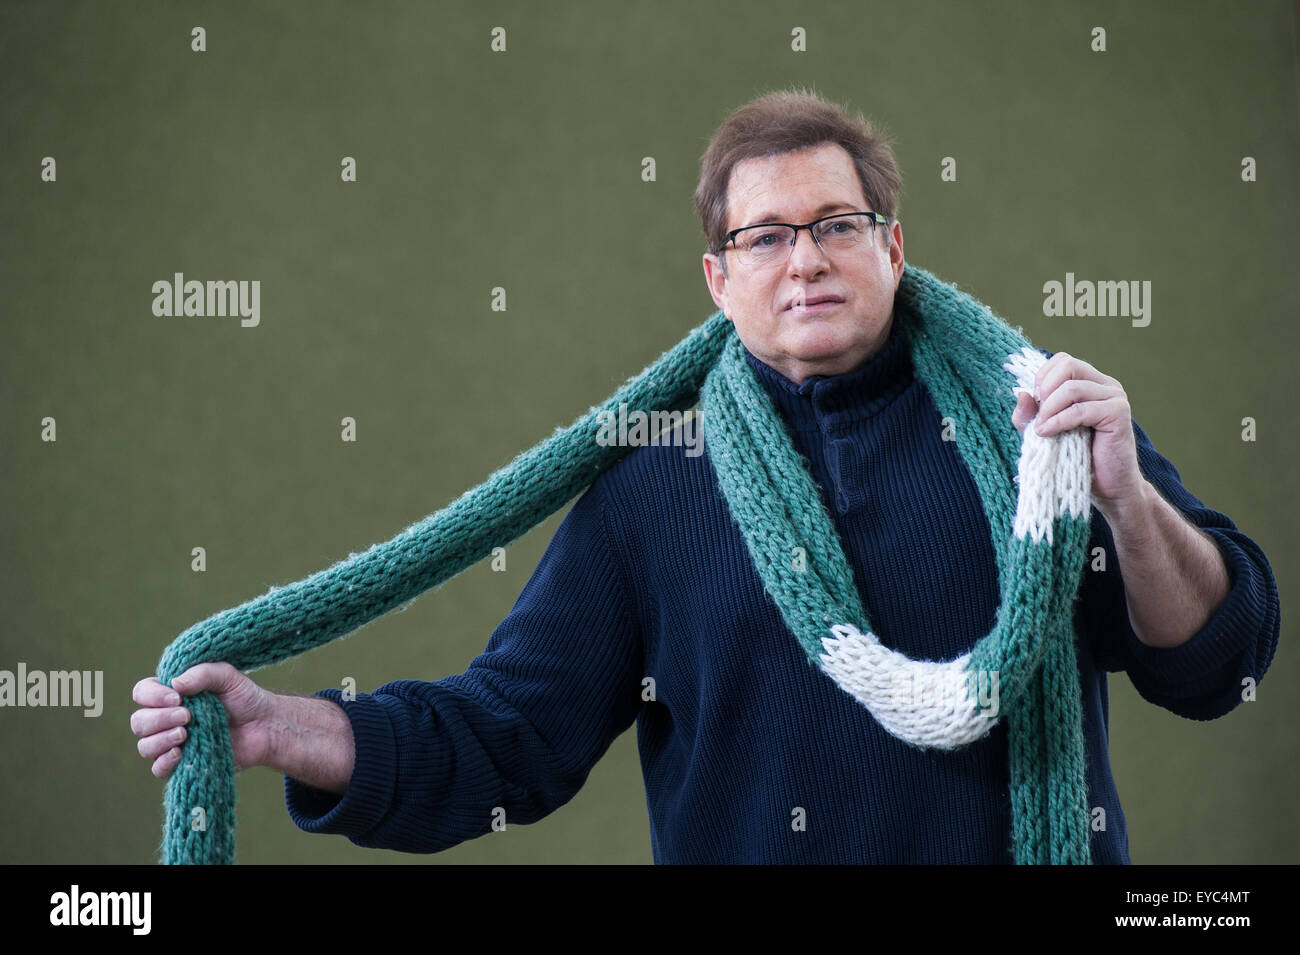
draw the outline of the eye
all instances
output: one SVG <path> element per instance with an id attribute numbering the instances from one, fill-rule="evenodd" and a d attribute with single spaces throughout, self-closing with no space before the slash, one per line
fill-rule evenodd
<path id="1" fill-rule="evenodd" d="M 860 227 L 857 221 L 846 218 L 833 220 L 822 225 L 821 232 L 823 236 L 846 237 L 857 236 L 860 232 Z"/>

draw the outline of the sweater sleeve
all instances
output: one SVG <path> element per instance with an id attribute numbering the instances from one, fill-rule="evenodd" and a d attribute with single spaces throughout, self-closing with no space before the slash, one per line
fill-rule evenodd
<path id="1" fill-rule="evenodd" d="M 344 702 L 338 689 L 323 689 L 314 695 L 332 699 L 347 712 L 355 738 L 356 763 L 347 789 L 341 796 L 320 791 L 285 776 L 285 798 L 291 819 L 306 832 L 343 834 L 358 846 L 433 853 L 492 831 L 495 821 L 509 825 L 535 822 L 569 801 L 585 782 L 591 768 L 639 713 L 643 657 L 642 639 L 605 526 L 600 478 L 568 512 L 513 608 L 466 671 L 434 682 L 398 680 Z"/>
<path id="2" fill-rule="evenodd" d="M 1090 556 L 1081 596 L 1097 663 L 1107 671 L 1126 671 L 1138 693 L 1148 701 L 1189 719 L 1208 720 L 1224 715 L 1242 702 L 1243 681 L 1250 678 L 1258 684 L 1273 659 L 1279 635 L 1280 613 L 1278 589 L 1269 562 L 1258 545 L 1239 530 L 1227 516 L 1206 506 L 1184 487 L 1175 466 L 1155 449 L 1148 436 L 1134 419 L 1133 428 L 1140 470 L 1161 496 L 1194 525 L 1210 536 L 1223 556 L 1230 580 L 1230 592 L 1198 632 L 1183 644 L 1172 648 L 1153 648 L 1142 643 L 1133 631 L 1113 536 L 1107 522 L 1094 507 L 1090 551 L 1100 545 L 1106 552 L 1106 571 L 1095 571 Z"/>

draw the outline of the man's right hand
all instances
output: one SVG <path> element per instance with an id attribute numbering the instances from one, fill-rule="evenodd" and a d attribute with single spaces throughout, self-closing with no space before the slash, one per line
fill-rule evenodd
<path id="1" fill-rule="evenodd" d="M 236 771 L 268 762 L 272 740 L 271 728 L 277 695 L 265 690 L 227 662 L 208 662 L 192 667 L 173 679 L 173 688 L 169 688 L 153 677 L 142 679 L 134 686 L 132 699 L 143 707 L 131 714 L 130 727 L 139 738 L 137 749 L 143 758 L 153 760 L 152 774 L 161 779 L 168 779 L 180 761 L 182 747 L 188 735 L 184 725 L 190 721 L 190 711 L 181 705 L 181 695 L 193 696 L 206 690 L 216 694 L 226 711 Z"/>

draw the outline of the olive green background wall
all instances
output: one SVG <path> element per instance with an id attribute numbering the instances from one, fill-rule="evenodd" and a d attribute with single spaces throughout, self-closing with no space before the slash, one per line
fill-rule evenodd
<path id="1" fill-rule="evenodd" d="M 0 274 L 4 278 L 0 350 L 0 669 L 103 669 L 106 704 L 96 720 L 71 709 L 0 709 L 0 862 L 153 862 L 161 839 L 161 792 L 129 729 L 132 684 L 153 671 L 163 646 L 191 624 L 395 535 L 607 395 L 714 311 L 700 265 L 703 239 L 691 202 L 701 151 L 726 113 L 764 91 L 799 82 L 880 122 L 893 137 L 904 178 L 901 212 L 906 257 L 975 294 L 1042 346 L 1081 356 L 1125 385 L 1135 417 L 1201 500 L 1229 515 L 1268 555 L 1282 591 L 1283 637 L 1256 700 L 1209 724 L 1187 721 L 1143 701 L 1122 673 L 1110 679 L 1112 758 L 1136 862 L 1300 862 L 1293 599 L 1297 565 L 1295 376 L 1300 179 L 1295 8 L 1290 3 L 853 3 L 837 3 L 439 3 L 5 3 L 0 9 Z M 632 729 L 619 738 L 575 799 L 550 817 L 425 857 L 357 848 L 341 837 L 302 834 L 284 811 L 282 777 L 261 767 L 239 775 L 239 862 L 651 862 L 646 805 Z M 344 640 L 254 675 L 272 690 L 307 694 L 351 676 L 364 691 L 396 678 L 434 679 L 464 670 L 514 603 L 561 518 L 557 514 L 511 548 L 504 574 L 484 563 Z M 155 318 L 151 285 L 178 272 L 189 278 L 261 281 L 260 325 L 245 329 L 236 318 Z M 1043 283 L 1076 277 L 1151 281 L 1152 319 L 1043 317 Z M 357 182 L 340 181 L 342 157 L 356 157 Z M 357 419 L 357 442 L 340 441 L 342 417 Z M 190 570 L 192 547 L 207 548 L 207 572 Z M 205 27 L 207 52 L 191 51 L 192 27 Z M 57 419 L 57 442 L 40 440 L 45 416 Z M 1244 156 L 1257 160 L 1257 182 L 1241 181 Z M 957 182 L 940 181 L 946 156 L 957 159 Z M 44 156 L 56 158 L 57 181 L 41 181 Z M 1106 28 L 1106 52 L 1092 51 L 1092 27 Z M 806 30 L 807 53 L 790 49 L 795 27 Z M 506 52 L 489 48 L 496 26 L 506 28 Z M 1240 437 L 1245 416 L 1257 419 L 1257 441 Z M 496 286 L 507 289 L 507 311 L 490 308 Z M 655 157 L 655 182 L 640 177 L 645 156 Z"/>

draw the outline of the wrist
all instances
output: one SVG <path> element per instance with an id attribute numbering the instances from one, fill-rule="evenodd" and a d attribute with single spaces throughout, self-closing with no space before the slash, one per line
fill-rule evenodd
<path id="1" fill-rule="evenodd" d="M 349 718 L 341 706 L 327 698 L 284 695 L 275 700 L 267 766 L 312 787 L 337 794 L 343 794 L 349 785 L 355 758 L 355 743 Z"/>
<path id="2" fill-rule="evenodd" d="M 1130 539 L 1139 540 L 1148 536 L 1151 531 L 1151 515 L 1158 491 L 1144 478 L 1132 493 L 1124 497 L 1104 502 L 1098 502 L 1097 506 L 1114 532 Z"/>
<path id="3" fill-rule="evenodd" d="M 286 695 L 270 693 L 267 721 L 267 751 L 262 765 L 284 774 L 287 757 L 291 751 L 291 742 L 289 738 L 294 721 L 291 709 L 293 698 Z"/>

